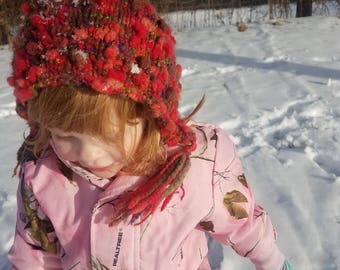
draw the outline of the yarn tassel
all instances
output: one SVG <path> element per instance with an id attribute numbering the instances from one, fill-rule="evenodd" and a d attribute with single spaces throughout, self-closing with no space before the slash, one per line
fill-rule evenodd
<path id="1" fill-rule="evenodd" d="M 182 171 L 182 166 L 185 165 L 185 156 L 181 156 L 178 160 L 174 165 L 174 170 L 166 180 L 164 183 L 154 189 L 156 190 L 150 194 L 151 195 L 147 197 L 139 203 L 139 204 L 136 208 L 129 210 L 133 213 L 140 212 L 144 210 L 148 205 L 155 203 L 158 205 L 163 198 L 168 194 L 173 192 L 164 192 L 166 191 L 168 186 L 173 190 L 174 186 L 177 186 L 176 182 L 178 181 L 182 182 L 184 176 L 182 177 L 178 177 L 178 179 L 176 179 L 177 175 Z"/>
<path id="2" fill-rule="evenodd" d="M 156 211 L 159 205 L 161 205 L 160 210 L 163 211 L 170 201 L 176 191 L 181 185 L 190 166 L 190 159 L 188 155 L 181 153 L 171 157 L 166 164 L 156 175 L 134 190 L 123 195 L 114 201 L 115 211 L 114 216 L 111 218 L 110 227 L 124 219 L 132 215 L 130 223 L 137 225 L 143 222 Z M 141 220 L 137 223 L 135 222 L 140 216 Z"/>
<path id="3" fill-rule="evenodd" d="M 175 193 L 174 191 L 173 193 L 172 193 L 164 199 L 164 200 L 161 207 L 161 211 L 163 211 L 170 201 Z"/>
<path id="4" fill-rule="evenodd" d="M 157 175 L 150 179 L 136 190 L 132 192 L 128 193 L 123 196 L 122 196 L 115 201 L 115 205 L 117 206 L 125 202 L 126 203 L 129 199 L 131 203 L 131 208 L 133 204 L 136 204 L 147 195 L 146 194 L 153 186 L 157 184 L 157 183 L 173 163 L 178 156 L 179 155 L 174 155 L 176 156 L 171 157 L 164 167 L 162 169 Z M 136 193 L 140 194 L 136 196 Z"/>
<path id="5" fill-rule="evenodd" d="M 129 209 L 133 208 L 136 205 L 142 200 L 147 197 L 151 195 L 157 188 L 168 183 L 167 179 L 172 170 L 174 170 L 180 160 L 172 159 L 169 163 L 166 167 L 166 168 L 161 171 L 155 178 L 148 181 L 145 185 L 135 191 L 140 194 L 140 195 L 130 201 L 129 205 Z M 151 182 L 149 185 L 149 181 Z"/>

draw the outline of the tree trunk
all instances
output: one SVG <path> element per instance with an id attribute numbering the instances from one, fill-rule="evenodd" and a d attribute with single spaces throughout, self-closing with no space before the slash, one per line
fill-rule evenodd
<path id="1" fill-rule="evenodd" d="M 296 17 L 303 17 L 312 16 L 312 0 L 297 0 Z"/>
<path id="2" fill-rule="evenodd" d="M 1 25 L 0 26 L 0 45 L 3 45 L 8 44 L 8 34 L 6 30 L 7 30 L 5 26 Z"/>

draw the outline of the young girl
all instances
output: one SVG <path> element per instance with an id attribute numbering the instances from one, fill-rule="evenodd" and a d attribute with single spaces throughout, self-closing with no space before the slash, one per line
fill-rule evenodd
<path id="1" fill-rule="evenodd" d="M 180 80 L 181 68 L 176 63 L 174 50 L 175 40 L 169 28 L 146 0 L 57 0 L 51 1 L 35 0 L 23 4 L 24 22 L 14 42 L 13 72 L 8 81 L 14 88 L 18 114 L 28 121 L 30 132 L 18 153 L 19 176 L 17 225 L 14 243 L 8 255 L 14 269 L 120 269 L 124 270 L 151 269 L 171 270 L 210 269 L 207 257 L 206 232 L 221 243 L 231 246 L 237 253 L 250 259 L 258 269 L 269 270 L 291 269 L 275 242 L 275 232 L 268 216 L 261 207 L 256 205 L 234 147 L 228 136 L 220 129 L 211 125 L 191 122 L 179 116 L 178 105 L 181 89 Z"/>

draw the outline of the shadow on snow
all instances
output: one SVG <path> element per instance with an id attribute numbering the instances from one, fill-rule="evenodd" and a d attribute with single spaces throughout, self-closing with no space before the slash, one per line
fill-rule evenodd
<path id="1" fill-rule="evenodd" d="M 323 67 L 318 67 L 305 65 L 282 60 L 279 60 L 266 63 L 253 58 L 239 56 L 209 53 L 203 52 L 197 52 L 189 50 L 183 49 L 177 49 L 176 52 L 178 57 L 194 59 L 205 61 L 221 63 L 227 65 L 232 65 L 239 66 L 256 69 L 270 70 L 274 70 L 286 72 L 291 73 L 297 75 L 305 75 L 329 79 L 335 79 L 340 80 L 340 70 Z"/>

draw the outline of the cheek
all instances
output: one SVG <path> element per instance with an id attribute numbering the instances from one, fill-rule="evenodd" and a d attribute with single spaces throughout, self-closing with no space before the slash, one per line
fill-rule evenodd
<path id="1" fill-rule="evenodd" d="M 124 160 L 124 151 L 122 151 L 118 145 L 106 145 L 106 148 L 103 149 L 107 149 L 103 154 L 102 156 L 104 157 L 104 156 L 108 157 L 113 160 L 111 161 L 118 162 L 118 161 L 120 162 Z"/>
<path id="2" fill-rule="evenodd" d="M 64 142 L 53 140 L 53 144 L 55 149 L 60 157 L 65 160 L 72 161 L 76 160 L 76 153 L 75 148 L 73 144 L 69 142 Z"/>

